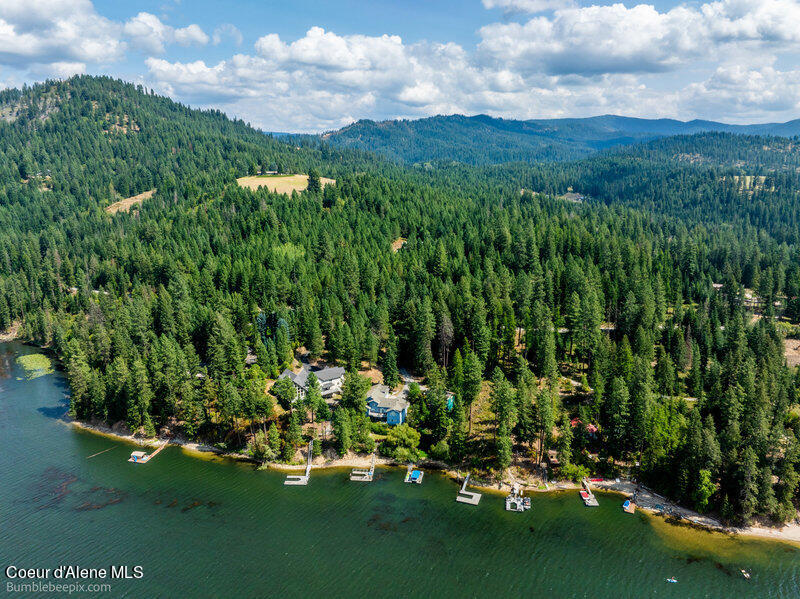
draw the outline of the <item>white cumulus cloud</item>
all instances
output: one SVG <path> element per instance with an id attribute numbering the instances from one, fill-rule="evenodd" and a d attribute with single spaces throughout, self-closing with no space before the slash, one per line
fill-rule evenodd
<path id="1" fill-rule="evenodd" d="M 65 65 L 71 65 L 66 71 L 81 72 L 87 63 L 113 62 L 124 54 L 125 44 L 121 41 L 119 25 L 97 13 L 89 0 L 1 0 L 0 5 L 0 64 L 19 69 L 35 68 L 42 70 L 44 65 L 52 64 L 55 72 L 64 72 Z"/>
<path id="2" fill-rule="evenodd" d="M 184 46 L 193 45 L 206 45 L 210 40 L 209 36 L 196 24 L 192 24 L 184 28 L 174 28 L 164 23 L 155 15 L 145 12 L 141 12 L 125 23 L 123 31 L 133 46 L 149 54 L 164 54 L 165 46 L 172 43 L 177 43 Z"/>

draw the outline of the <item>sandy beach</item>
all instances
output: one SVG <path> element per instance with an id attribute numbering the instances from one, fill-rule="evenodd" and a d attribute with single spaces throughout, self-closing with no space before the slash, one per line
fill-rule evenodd
<path id="1" fill-rule="evenodd" d="M 21 330 L 21 321 L 15 321 L 8 329 L 4 331 L 0 331 L 0 343 L 13 341 L 17 339 Z"/>
<path id="2" fill-rule="evenodd" d="M 595 488 L 619 493 L 630 499 L 636 492 L 636 507 L 650 514 L 666 517 L 674 517 L 679 516 L 681 520 L 703 528 L 731 534 L 757 537 L 795 543 L 800 543 L 800 524 L 793 522 L 780 527 L 753 525 L 746 527 L 734 527 L 726 526 L 716 519 L 681 506 L 658 494 L 634 482 L 622 479 L 591 483 Z"/>

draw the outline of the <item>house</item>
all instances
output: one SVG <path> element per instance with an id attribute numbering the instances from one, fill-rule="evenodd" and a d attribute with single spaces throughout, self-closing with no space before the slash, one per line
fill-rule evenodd
<path id="1" fill-rule="evenodd" d="M 588 435 L 594 437 L 598 431 L 598 427 L 591 423 L 586 425 L 585 426 L 585 430 Z M 573 418 L 571 421 L 571 427 L 574 428 L 582 424 L 582 421 L 578 418 Z"/>
<path id="2" fill-rule="evenodd" d="M 319 381 L 321 390 L 321 394 L 323 398 L 327 398 L 337 393 L 341 392 L 345 371 L 344 367 L 328 367 L 317 370 L 311 370 L 307 364 L 304 364 L 299 373 L 295 373 L 288 369 L 284 370 L 278 378 L 287 378 L 294 383 L 298 399 L 303 399 L 308 391 L 307 381 L 310 373 L 313 372 Z"/>
<path id="3" fill-rule="evenodd" d="M 367 396 L 367 416 L 381 420 L 385 420 L 388 424 L 393 426 L 405 423 L 407 416 L 407 410 L 410 404 L 405 398 L 402 393 L 396 394 L 391 394 L 391 388 L 385 385 L 376 384 L 370 390 Z"/>

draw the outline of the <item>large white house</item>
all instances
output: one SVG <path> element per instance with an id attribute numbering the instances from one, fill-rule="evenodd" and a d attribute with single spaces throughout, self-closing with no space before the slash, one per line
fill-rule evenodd
<path id="1" fill-rule="evenodd" d="M 328 367 L 317 370 L 311 370 L 307 364 L 304 363 L 299 373 L 295 373 L 288 369 L 284 370 L 278 378 L 287 378 L 293 382 L 295 386 L 298 399 L 303 399 L 308 391 L 307 383 L 309 374 L 313 372 L 319 381 L 321 390 L 322 397 L 327 398 L 337 393 L 341 392 L 345 371 L 344 367 Z"/>

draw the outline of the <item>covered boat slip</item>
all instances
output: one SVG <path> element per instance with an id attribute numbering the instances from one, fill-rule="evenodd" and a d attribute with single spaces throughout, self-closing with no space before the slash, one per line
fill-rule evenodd
<path id="1" fill-rule="evenodd" d="M 133 463 L 142 464 L 146 463 L 155 457 L 160 451 L 164 449 L 169 442 L 169 439 L 160 446 L 151 454 L 147 454 L 146 452 L 142 451 L 136 451 L 132 452 L 128 461 Z"/>
<path id="2" fill-rule="evenodd" d="M 408 464 L 407 471 L 404 480 L 405 483 L 414 483 L 421 484 L 423 479 L 424 473 L 423 471 L 413 469 L 413 464 Z"/>

